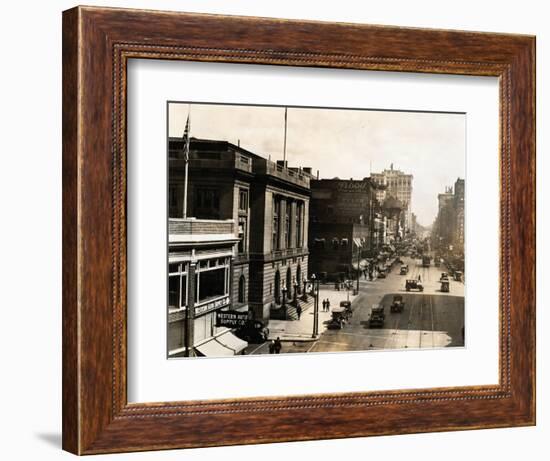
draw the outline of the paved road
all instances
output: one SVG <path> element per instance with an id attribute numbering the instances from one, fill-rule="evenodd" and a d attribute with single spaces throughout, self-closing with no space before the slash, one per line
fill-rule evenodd
<path id="1" fill-rule="evenodd" d="M 428 268 L 422 268 L 420 260 L 405 259 L 405 263 L 409 263 L 410 271 L 408 275 L 399 275 L 399 267 L 395 267 L 386 279 L 372 281 L 360 280 L 360 294 L 353 303 L 354 313 L 351 321 L 340 330 L 324 330 L 318 341 L 307 343 L 283 343 L 283 353 L 352 351 L 381 349 L 459 347 L 464 345 L 461 329 L 464 325 L 464 283 L 454 281 L 450 281 L 450 293 L 440 293 L 439 277 L 443 270 L 432 265 Z M 370 329 L 368 323 L 372 304 L 383 304 L 386 316 L 383 328 Z M 405 279 L 418 278 L 419 274 L 424 285 L 424 293 L 405 291 Z M 394 294 L 402 294 L 405 305 L 403 313 L 390 313 L 390 306 Z M 267 353 L 267 344 L 259 345 L 253 354 Z M 324 329 L 321 325 L 320 332 Z"/>

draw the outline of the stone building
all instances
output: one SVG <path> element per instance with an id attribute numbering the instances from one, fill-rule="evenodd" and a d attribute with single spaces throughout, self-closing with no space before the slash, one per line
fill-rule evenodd
<path id="1" fill-rule="evenodd" d="M 280 308 L 286 309 L 288 301 L 295 298 L 301 291 L 307 277 L 308 251 L 307 247 L 310 186 L 310 169 L 289 168 L 280 162 L 275 163 L 245 149 L 225 141 L 199 139 L 191 138 L 189 153 L 187 201 L 187 215 L 199 219 L 232 220 L 236 225 L 237 242 L 234 259 L 231 263 L 230 304 L 232 309 L 250 312 L 251 317 L 268 321 L 275 311 L 281 317 Z M 184 179 L 185 160 L 182 156 L 184 142 L 178 138 L 169 138 L 169 213 L 171 217 L 181 217 L 183 213 Z"/>

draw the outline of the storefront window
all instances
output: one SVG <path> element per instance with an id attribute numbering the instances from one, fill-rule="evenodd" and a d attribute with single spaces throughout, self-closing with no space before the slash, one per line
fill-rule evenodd
<path id="1" fill-rule="evenodd" d="M 196 303 L 202 303 L 217 298 L 228 295 L 229 291 L 229 269 L 230 267 L 229 258 L 220 258 L 202 261 L 197 265 L 196 282 Z"/>
<path id="2" fill-rule="evenodd" d="M 170 264 L 169 267 L 168 305 L 170 310 L 181 309 L 186 307 L 187 303 L 187 273 L 183 264 Z"/>
<path id="3" fill-rule="evenodd" d="M 202 302 L 212 298 L 220 297 L 226 294 L 225 289 L 225 269 L 221 268 L 200 273 L 200 275 L 197 279 L 198 289 L 198 301 Z"/>

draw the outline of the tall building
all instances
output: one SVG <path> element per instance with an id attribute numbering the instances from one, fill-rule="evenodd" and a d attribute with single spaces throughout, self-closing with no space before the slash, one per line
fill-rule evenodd
<path id="1" fill-rule="evenodd" d="M 307 242 L 310 187 L 310 169 L 288 168 L 286 164 L 272 162 L 256 154 L 225 141 L 199 139 L 191 138 L 189 153 L 187 199 L 187 216 L 209 220 L 232 220 L 235 224 L 236 245 L 234 258 L 231 262 L 231 277 L 229 283 L 231 309 L 248 312 L 252 318 L 268 321 L 271 316 L 286 317 L 291 304 L 302 291 L 307 274 L 308 258 Z M 182 156 L 184 142 L 179 138 L 169 138 L 169 217 L 179 217 L 183 216 L 185 160 Z"/>
<path id="2" fill-rule="evenodd" d="M 405 207 L 402 218 L 405 231 L 411 230 L 412 226 L 412 189 L 413 175 L 405 173 L 399 170 L 395 170 L 392 163 L 390 169 L 386 169 L 379 173 L 371 173 L 371 179 L 376 183 L 383 187 L 377 193 L 377 199 L 381 204 L 390 196 L 399 200 Z"/>
<path id="3" fill-rule="evenodd" d="M 464 179 L 458 178 L 453 187 L 446 187 L 444 193 L 438 194 L 438 213 L 432 231 L 432 239 L 436 247 L 445 252 L 464 253 L 464 203 L 465 183 Z"/>
<path id="4" fill-rule="evenodd" d="M 465 230 L 464 225 L 465 218 L 464 213 L 465 185 L 464 179 L 458 178 L 454 186 L 454 206 L 456 215 L 455 218 L 455 235 L 454 240 L 457 245 L 464 247 Z"/>

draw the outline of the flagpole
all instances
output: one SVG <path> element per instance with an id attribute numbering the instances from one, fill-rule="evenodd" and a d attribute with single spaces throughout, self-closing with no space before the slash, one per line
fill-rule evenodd
<path id="1" fill-rule="evenodd" d="M 283 166 L 286 167 L 286 155 L 287 135 L 287 107 L 285 107 L 284 127 L 284 140 L 283 159 Z"/>
<path id="2" fill-rule="evenodd" d="M 183 218 L 186 219 L 187 215 L 187 198 L 188 178 L 188 160 L 185 161 L 184 176 L 184 187 L 183 208 Z"/>
<path id="3" fill-rule="evenodd" d="M 187 219 L 187 208 L 188 186 L 188 169 L 189 157 L 190 135 L 190 106 L 184 134 L 184 162 L 185 160 L 184 169 L 184 185 L 183 208 L 183 219 Z"/>

